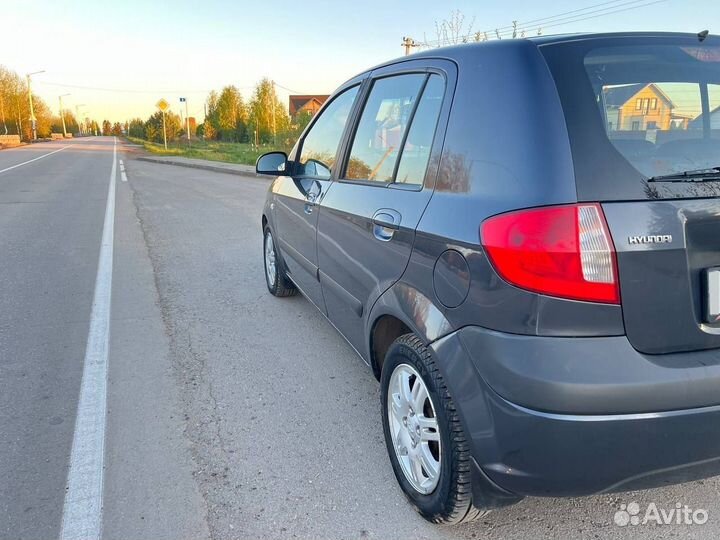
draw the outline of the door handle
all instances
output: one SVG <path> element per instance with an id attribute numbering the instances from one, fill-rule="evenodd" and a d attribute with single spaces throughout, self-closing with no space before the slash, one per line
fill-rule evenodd
<path id="1" fill-rule="evenodd" d="M 372 219 L 374 236 L 379 240 L 384 241 L 388 241 L 392 239 L 396 230 L 399 230 L 401 219 L 399 212 L 391 209 L 381 209 L 374 214 Z"/>

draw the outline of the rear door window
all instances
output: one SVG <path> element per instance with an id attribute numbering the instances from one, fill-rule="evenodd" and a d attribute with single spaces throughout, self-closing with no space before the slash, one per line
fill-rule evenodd
<path id="1" fill-rule="evenodd" d="M 445 86 L 444 79 L 436 74 L 417 73 L 385 77 L 374 82 L 356 129 L 344 177 L 348 180 L 371 181 L 386 183 L 393 182 L 422 185 L 426 170 L 443 99 Z"/>
<path id="2" fill-rule="evenodd" d="M 394 182 L 418 185 L 422 185 L 424 180 L 443 99 L 445 87 L 444 79 L 440 75 L 432 74 L 429 78 L 419 102 L 402 151 Z"/>
<path id="3" fill-rule="evenodd" d="M 395 167 L 410 119 L 420 92 L 427 78 L 426 74 L 408 74 L 383 78 L 375 81 L 373 85 L 357 127 L 345 175 L 345 179 L 387 182 L 392 182 Z"/>

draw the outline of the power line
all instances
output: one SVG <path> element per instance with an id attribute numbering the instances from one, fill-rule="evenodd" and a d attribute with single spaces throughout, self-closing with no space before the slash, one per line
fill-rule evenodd
<path id="1" fill-rule="evenodd" d="M 163 93 L 209 93 L 209 90 L 149 90 L 127 89 L 116 88 L 98 87 L 78 85 L 45 81 L 37 81 L 38 84 L 60 87 L 88 90 L 109 92 L 126 93 L 154 94 Z"/>
<path id="2" fill-rule="evenodd" d="M 495 33 L 499 38 L 511 36 L 513 32 L 548 28 L 596 18 L 640 8 L 667 1 L 668 0 L 654 0 L 649 2 L 645 0 L 612 0 L 595 4 L 550 16 L 539 18 L 478 32 L 471 32 L 458 38 L 462 40 L 469 40 L 476 35 L 485 35 L 489 33 Z M 447 39 L 437 39 L 423 42 L 418 44 L 427 47 L 446 43 Z"/>
<path id="3" fill-rule="evenodd" d="M 643 0 L 634 0 L 634 1 L 616 5 L 611 7 L 583 13 L 548 21 L 549 24 L 542 24 L 541 28 L 549 28 L 586 20 L 594 19 L 608 15 L 645 7 L 656 4 L 668 1 L 666 0 L 655 0 L 651 1 Z M 510 32 L 501 32 L 501 35 L 510 35 Z M 646 3 L 637 4 L 638 1 Z M 630 7 L 623 7 L 621 6 L 629 6 Z"/>
<path id="4" fill-rule="evenodd" d="M 72 84 L 44 81 L 36 81 L 36 84 L 58 87 L 107 92 L 145 94 L 201 94 L 199 93 L 209 94 L 212 90 L 165 89 L 143 90 L 136 89 L 99 87 Z M 276 82 L 275 85 L 293 94 L 302 94 L 302 92 L 298 92 Z M 251 90 L 257 88 L 254 86 L 235 86 L 239 90 Z"/>
<path id="5" fill-rule="evenodd" d="M 558 20 L 582 16 L 607 10 L 611 10 L 631 4 L 638 4 L 647 0 L 611 0 L 600 3 L 589 5 L 585 7 L 572 10 L 545 17 L 519 22 L 515 21 L 513 24 L 489 29 L 478 32 L 471 32 L 461 38 L 467 39 L 475 35 L 493 33 L 499 37 L 509 35 L 521 28 L 530 26 L 542 22 L 543 27 Z M 428 45 L 441 43 L 445 40 L 439 39 L 426 42 Z M 609 6 L 602 8 L 600 6 Z"/>
<path id="6" fill-rule="evenodd" d="M 565 12 L 532 20 L 518 22 L 518 27 L 533 25 L 543 22 L 553 22 L 548 20 L 566 16 L 577 13 L 579 17 L 579 12 L 584 12 L 588 10 L 611 4 L 617 4 L 623 2 L 627 2 L 627 0 L 611 0 L 596 4 L 595 4 Z M 494 32 L 495 30 L 499 30 L 503 33 L 508 30 L 512 30 L 513 25 L 508 25 L 506 26 L 485 30 L 480 33 L 490 32 Z M 633 0 L 627 3 L 638 3 L 645 0 Z M 605 9 L 610 9 L 619 6 L 613 6 Z"/>
<path id="7" fill-rule="evenodd" d="M 280 84 L 275 81 L 275 86 L 277 86 L 287 91 L 292 94 L 306 95 L 305 93 L 296 91 L 289 88 Z"/>

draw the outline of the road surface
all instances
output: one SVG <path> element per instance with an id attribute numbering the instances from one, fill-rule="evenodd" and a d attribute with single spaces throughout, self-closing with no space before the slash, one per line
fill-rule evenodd
<path id="1" fill-rule="evenodd" d="M 719 480 L 713 479 L 655 490 L 576 499 L 527 499 L 511 508 L 489 514 L 482 522 L 455 528 L 440 528 L 427 524 L 409 507 L 397 486 L 385 452 L 380 421 L 378 385 L 367 367 L 304 298 L 275 299 L 267 293 L 262 273 L 260 215 L 268 180 L 137 161 L 131 148 L 109 137 L 39 144 L 0 153 L 0 539 L 69 538 L 99 522 L 103 539 L 394 538 L 713 538 L 720 536 Z M 709 512 L 705 525 L 617 526 L 612 519 L 621 506 L 634 501 L 669 511 L 678 503 Z M 106 407 L 96 405 L 104 387 Z M 101 292 L 110 284 L 112 300 Z M 114 178 L 114 200 L 107 198 Z"/>

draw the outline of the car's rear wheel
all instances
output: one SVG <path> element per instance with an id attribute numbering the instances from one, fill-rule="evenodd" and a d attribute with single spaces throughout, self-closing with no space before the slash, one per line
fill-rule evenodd
<path id="1" fill-rule="evenodd" d="M 297 293 L 297 289 L 287 275 L 284 264 L 278 252 L 273 235 L 269 227 L 267 225 L 264 230 L 264 270 L 267 286 L 270 293 L 278 297 L 284 297 L 291 296 Z"/>
<path id="2" fill-rule="evenodd" d="M 387 448 L 396 478 L 408 498 L 422 516 L 434 523 L 454 524 L 474 520 L 485 514 L 488 510 L 474 506 L 472 496 L 470 451 L 452 399 L 429 351 L 415 335 L 407 334 L 397 339 L 390 348 L 384 361 L 381 382 L 381 393 L 384 431 Z"/>

